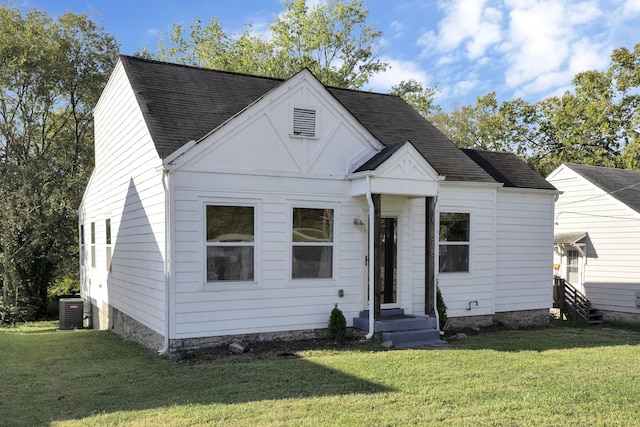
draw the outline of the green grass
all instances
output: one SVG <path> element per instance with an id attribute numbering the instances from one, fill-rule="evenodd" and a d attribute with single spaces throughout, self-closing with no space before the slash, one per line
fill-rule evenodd
<path id="1" fill-rule="evenodd" d="M 543 330 L 489 332 L 451 341 L 450 350 L 411 350 L 373 351 L 371 344 L 346 350 L 315 350 L 302 352 L 299 358 L 282 359 L 273 354 L 262 359 L 234 358 L 198 364 L 172 362 L 104 331 L 55 332 L 56 323 L 48 322 L 0 330 L 0 425 L 15 426 L 61 425 L 184 426 L 207 425 L 388 425 L 392 426 L 421 425 L 465 426 L 470 425 L 623 426 L 640 424 L 640 331 L 627 329 L 555 327 Z"/>

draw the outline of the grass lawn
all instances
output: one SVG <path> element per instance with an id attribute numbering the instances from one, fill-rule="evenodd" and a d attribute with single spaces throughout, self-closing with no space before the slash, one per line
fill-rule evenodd
<path id="1" fill-rule="evenodd" d="M 55 332 L 56 322 L 43 322 L 0 330 L 0 426 L 53 426 L 122 425 L 130 426 L 259 425 L 357 425 L 376 426 L 435 425 L 458 426 L 496 425 L 515 426 L 615 426 L 640 425 L 640 331 L 607 327 L 554 327 L 542 330 L 488 332 L 452 341 L 448 350 L 403 350 L 377 351 L 378 346 L 369 343 L 344 350 L 310 350 L 299 353 L 299 358 L 283 358 L 273 354 L 260 359 L 239 357 L 194 364 L 170 361 L 105 331 Z"/>

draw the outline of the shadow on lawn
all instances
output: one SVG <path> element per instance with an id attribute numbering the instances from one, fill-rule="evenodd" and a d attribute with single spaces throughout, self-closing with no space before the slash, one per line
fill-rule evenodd
<path id="1" fill-rule="evenodd" d="M 68 385 L 67 391 L 62 386 L 57 396 L 48 396 L 48 404 L 41 406 L 43 420 L 79 420 L 99 414 L 107 415 L 123 411 L 136 411 L 187 405 L 227 405 L 287 399 L 316 398 L 328 396 L 367 395 L 389 392 L 395 390 L 385 385 L 352 375 L 330 366 L 325 366 L 306 357 L 294 355 L 283 356 L 271 354 L 259 359 L 226 358 L 203 363 L 186 362 L 175 362 L 158 356 L 127 342 L 121 342 L 113 347 L 115 353 L 89 356 L 73 375 L 60 378 L 57 382 Z"/>
<path id="2" fill-rule="evenodd" d="M 632 330 L 609 327 L 606 324 L 602 326 L 581 327 L 573 325 L 564 326 L 562 322 L 554 322 L 551 327 L 544 329 L 510 330 L 486 331 L 470 334 L 468 338 L 458 338 L 454 337 L 448 338 L 452 349 L 464 349 L 491 350 L 508 352 L 529 351 L 542 351 L 582 348 L 594 348 L 627 345 L 640 346 L 640 332 Z"/>

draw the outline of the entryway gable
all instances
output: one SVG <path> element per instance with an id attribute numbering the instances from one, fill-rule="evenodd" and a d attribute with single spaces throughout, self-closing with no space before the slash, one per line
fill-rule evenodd
<path id="1" fill-rule="evenodd" d="M 434 169 L 415 148 L 409 141 L 403 143 L 401 148 L 395 151 L 390 158 L 383 162 L 376 170 L 376 175 L 388 178 L 425 180 L 430 181 L 439 181 L 439 174 Z"/>
<path id="2" fill-rule="evenodd" d="M 402 195 L 412 197 L 418 197 L 435 196 L 438 191 L 438 183 L 446 178 L 438 174 L 438 173 L 415 148 L 408 140 L 403 144 L 387 147 L 376 155 L 380 157 L 379 161 L 375 161 L 375 156 L 355 173 L 350 176 L 352 183 L 352 195 L 356 196 L 365 194 L 369 191 L 376 194 Z M 370 188 L 367 188 L 366 177 L 370 177 Z"/>
<path id="3" fill-rule="evenodd" d="M 351 159 L 372 155 L 383 147 L 327 90 L 307 69 L 302 71 L 270 91 L 203 138 L 191 144 L 182 154 L 171 159 L 172 169 L 187 169 L 193 171 L 242 172 L 291 175 L 334 176 L 347 175 Z"/>

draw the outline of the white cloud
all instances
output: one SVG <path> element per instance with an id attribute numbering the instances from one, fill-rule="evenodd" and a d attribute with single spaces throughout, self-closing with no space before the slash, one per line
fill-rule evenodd
<path id="1" fill-rule="evenodd" d="M 403 36 L 405 31 L 406 27 L 402 22 L 395 20 L 389 24 L 389 28 L 393 31 L 393 33 L 392 37 L 394 38 Z"/>
<path id="2" fill-rule="evenodd" d="M 439 30 L 437 34 L 432 31 L 425 32 L 417 41 L 418 46 L 424 47 L 422 55 L 427 56 L 435 52 L 444 53 L 464 47 L 469 58 L 474 59 L 484 55 L 487 49 L 501 40 L 501 32 L 500 25 L 502 18 L 502 13 L 499 8 L 486 6 L 487 0 L 457 0 L 453 2 L 444 3 L 440 5 L 445 15 L 439 24 Z"/>
<path id="3" fill-rule="evenodd" d="M 568 85 L 573 77 L 578 72 L 603 66 L 603 59 L 609 58 L 607 50 L 597 39 L 598 32 L 593 28 L 603 14 L 595 1 L 577 2 L 573 3 L 550 0 L 507 0 L 506 4 L 511 9 L 509 15 L 508 42 L 503 43 L 501 47 L 506 64 L 505 79 L 507 87 L 515 89 L 518 96 L 546 93 L 560 87 Z"/>
<path id="4" fill-rule="evenodd" d="M 398 84 L 402 81 L 407 81 L 411 79 L 415 80 L 426 86 L 429 86 L 430 77 L 427 72 L 422 69 L 419 63 L 412 61 L 406 61 L 385 57 L 380 59 L 390 65 L 385 72 L 374 75 L 369 81 L 367 85 L 367 89 L 383 93 L 387 93 L 393 86 Z"/>
<path id="5" fill-rule="evenodd" d="M 640 13 L 640 0 L 628 0 L 624 2 L 623 11 L 624 9 L 624 14 L 628 16 L 631 15 L 639 15 Z"/>

